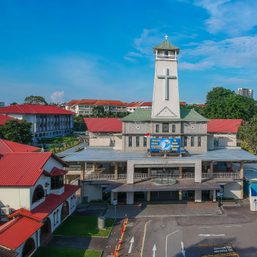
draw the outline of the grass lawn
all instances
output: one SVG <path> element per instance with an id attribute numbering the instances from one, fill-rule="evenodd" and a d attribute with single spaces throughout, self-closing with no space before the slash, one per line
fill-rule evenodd
<path id="1" fill-rule="evenodd" d="M 95 216 L 86 216 L 72 215 L 62 224 L 55 230 L 54 234 L 58 235 L 69 236 L 76 236 L 81 237 L 85 236 L 102 237 L 108 237 L 111 232 L 114 221 L 113 219 L 106 219 L 105 223 L 106 225 L 106 229 L 102 230 L 98 230 L 97 225 L 97 217 Z"/>
<path id="2" fill-rule="evenodd" d="M 62 248 L 44 247 L 40 247 L 33 256 L 34 257 L 99 257 L 101 256 L 101 252 L 100 251 L 92 250 L 82 250 L 70 248 Z"/>

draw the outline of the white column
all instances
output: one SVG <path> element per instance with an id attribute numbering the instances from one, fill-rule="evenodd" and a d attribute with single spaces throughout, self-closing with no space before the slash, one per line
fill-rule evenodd
<path id="1" fill-rule="evenodd" d="M 202 191 L 200 190 L 195 190 L 195 202 L 202 202 Z"/>
<path id="2" fill-rule="evenodd" d="M 183 196 L 182 194 L 182 190 L 179 190 L 179 200 L 182 201 L 182 197 L 183 199 L 182 195 Z"/>
<path id="3" fill-rule="evenodd" d="M 151 192 L 149 192 L 151 191 L 147 192 L 147 202 L 149 202 L 151 198 Z"/>
<path id="4" fill-rule="evenodd" d="M 115 162 L 114 172 L 115 180 L 119 179 L 118 178 L 118 162 Z"/>
<path id="5" fill-rule="evenodd" d="M 131 161 L 127 161 L 127 184 L 134 184 L 134 163 Z"/>
<path id="6" fill-rule="evenodd" d="M 202 161 L 200 160 L 198 161 L 196 161 L 195 164 L 195 182 L 197 182 L 201 183 L 202 181 Z"/>
<path id="7" fill-rule="evenodd" d="M 213 190 L 213 202 L 216 202 L 216 190 Z"/>
<path id="8" fill-rule="evenodd" d="M 111 192 L 111 203 L 112 205 L 114 200 L 118 200 L 118 193 L 116 192 Z"/>
<path id="9" fill-rule="evenodd" d="M 134 204 L 134 192 L 127 192 L 126 195 L 127 198 L 126 201 L 127 199 L 126 203 L 129 204 Z"/>

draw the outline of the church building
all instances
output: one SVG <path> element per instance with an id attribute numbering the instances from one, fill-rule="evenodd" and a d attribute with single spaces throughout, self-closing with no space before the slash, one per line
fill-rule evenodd
<path id="1" fill-rule="evenodd" d="M 64 157 L 65 162 L 69 164 L 67 176 L 79 175 L 83 185 L 82 192 L 85 201 L 108 199 L 112 202 L 131 204 L 140 202 L 187 201 L 216 201 L 218 196 L 229 199 L 243 199 L 243 191 L 244 163 L 257 162 L 257 157 L 237 147 L 224 148 L 213 150 L 215 148 L 208 149 L 208 140 L 209 136 L 208 129 L 208 120 L 193 109 L 189 109 L 180 105 L 178 75 L 178 57 L 180 49 L 169 43 L 166 35 L 164 42 L 154 48 L 155 67 L 152 105 L 152 109 L 137 109 L 122 119 L 122 150 L 116 150 L 110 147 L 100 148 L 89 147 L 82 151 Z"/>

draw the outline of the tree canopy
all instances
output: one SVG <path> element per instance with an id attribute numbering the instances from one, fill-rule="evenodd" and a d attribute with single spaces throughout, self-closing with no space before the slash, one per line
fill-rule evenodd
<path id="1" fill-rule="evenodd" d="M 29 104 L 39 104 L 46 105 L 48 104 L 45 99 L 44 97 L 40 96 L 36 96 L 30 95 L 32 96 L 28 96 L 24 99 L 24 103 Z"/>
<path id="2" fill-rule="evenodd" d="M 240 127 L 239 136 L 239 137 L 241 141 L 241 147 L 246 150 L 253 153 L 257 153 L 257 116 L 256 116 L 251 119 L 251 120 L 247 122 L 242 126 Z"/>
<path id="3" fill-rule="evenodd" d="M 4 139 L 20 143 L 27 144 L 31 143 L 32 142 L 31 123 L 29 123 L 25 121 L 21 120 L 23 121 L 12 119 L 14 120 L 8 120 L 5 125 L 1 126 L 0 127 L 0 137 Z"/>
<path id="4" fill-rule="evenodd" d="M 255 99 L 249 98 L 239 95 L 232 91 L 228 89 L 221 87 L 216 87 L 207 94 L 206 102 L 206 106 L 204 109 L 202 114 L 211 119 L 219 118 L 230 119 L 242 119 L 246 121 L 250 120 L 254 115 L 257 115 L 257 105 Z"/>

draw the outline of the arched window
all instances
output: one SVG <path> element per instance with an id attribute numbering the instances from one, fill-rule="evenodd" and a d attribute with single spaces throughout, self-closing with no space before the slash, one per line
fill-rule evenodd
<path id="1" fill-rule="evenodd" d="M 26 257 L 30 255 L 31 255 L 31 254 L 35 249 L 35 242 L 33 238 L 29 238 L 24 245 L 22 253 L 22 257 Z"/>
<path id="2" fill-rule="evenodd" d="M 44 190 L 42 186 L 40 185 L 39 185 L 35 188 L 32 199 L 32 203 L 36 202 L 44 197 Z"/>

